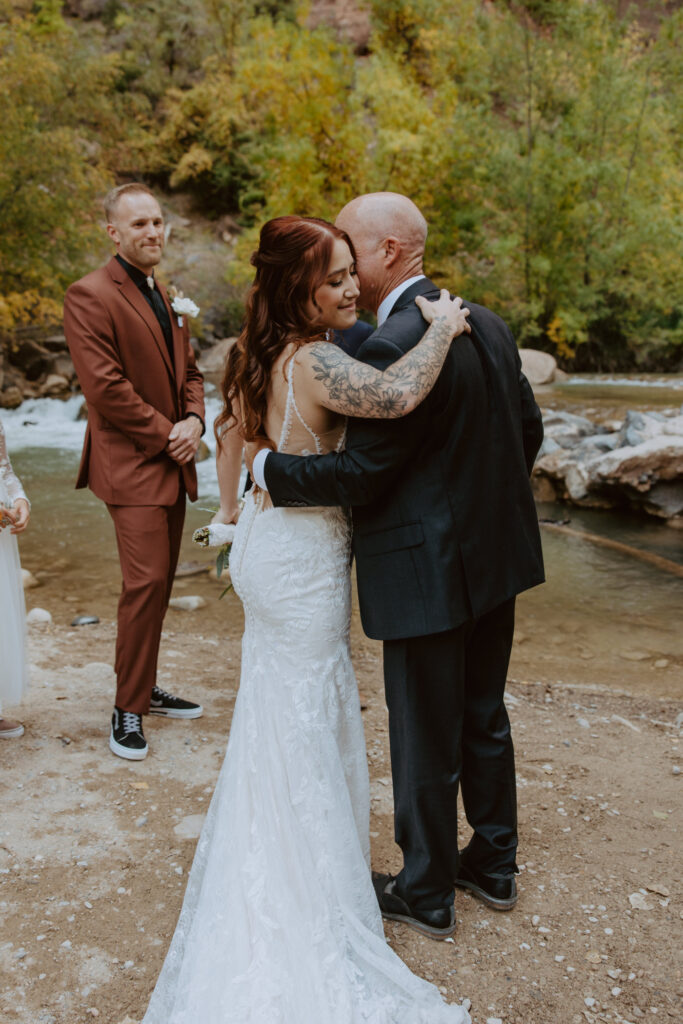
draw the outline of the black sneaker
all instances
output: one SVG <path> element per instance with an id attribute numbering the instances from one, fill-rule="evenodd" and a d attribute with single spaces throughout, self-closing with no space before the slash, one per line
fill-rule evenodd
<path id="1" fill-rule="evenodd" d="M 128 760 L 141 760 L 145 758 L 148 752 L 148 746 L 143 734 L 142 725 L 142 716 L 133 712 L 124 711 L 115 706 L 112 718 L 109 745 L 112 752 L 116 755 Z"/>
<path id="2" fill-rule="evenodd" d="M 181 719 L 194 719 L 202 716 L 203 712 L 202 706 L 175 696 L 166 692 L 155 685 L 152 691 L 149 714 Z"/>

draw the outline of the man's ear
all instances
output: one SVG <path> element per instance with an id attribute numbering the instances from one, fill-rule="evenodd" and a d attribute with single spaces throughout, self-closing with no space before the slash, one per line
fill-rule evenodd
<path id="1" fill-rule="evenodd" d="M 401 244 L 398 238 L 394 236 L 389 236 L 383 241 L 384 258 L 385 266 L 390 267 L 396 262 L 400 255 L 401 251 Z"/>
<path id="2" fill-rule="evenodd" d="M 109 222 L 106 227 L 107 233 L 114 243 L 116 245 L 118 245 L 120 240 L 118 231 L 114 225 Z"/>

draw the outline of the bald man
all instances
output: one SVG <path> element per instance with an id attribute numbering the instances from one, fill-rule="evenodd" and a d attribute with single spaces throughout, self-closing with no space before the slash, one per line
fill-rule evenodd
<path id="1" fill-rule="evenodd" d="M 346 451 L 308 458 L 259 451 L 254 462 L 254 477 L 278 506 L 352 506 L 353 540 L 362 624 L 368 636 L 384 641 L 385 692 L 389 713 L 396 838 L 404 857 L 399 875 L 375 874 L 375 887 L 384 917 L 405 922 L 429 937 L 444 939 L 455 931 L 454 885 L 466 888 L 497 910 L 508 910 L 516 903 L 517 827 L 513 744 L 503 698 L 513 633 L 515 596 L 544 580 L 539 531 L 529 476 L 543 436 L 541 415 L 522 371 L 517 346 L 507 325 L 494 313 L 469 301 L 471 334 L 456 338 L 432 392 L 413 413 L 399 420 L 349 420 Z M 361 196 L 344 207 L 336 222 L 354 241 L 361 292 L 358 304 L 377 313 L 377 329 L 360 347 L 355 358 L 384 370 L 420 340 L 425 328 L 415 297 L 437 298 L 440 290 L 422 273 L 427 223 L 409 198 L 389 192 Z M 459 785 L 473 837 L 459 854 L 457 839 L 457 800 Z"/>

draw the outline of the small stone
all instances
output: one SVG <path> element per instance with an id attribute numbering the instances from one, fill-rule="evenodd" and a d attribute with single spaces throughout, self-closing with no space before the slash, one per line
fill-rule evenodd
<path id="1" fill-rule="evenodd" d="M 133 967 L 134 965 L 134 961 L 132 960 L 126 960 L 123 966 L 125 970 Z"/>
<path id="2" fill-rule="evenodd" d="M 590 728 L 590 724 L 588 720 L 582 717 L 578 717 L 576 721 L 581 728 L 588 729 Z"/>
<path id="3" fill-rule="evenodd" d="M 21 573 L 23 589 L 28 590 L 41 586 L 41 581 L 36 578 L 30 571 L 22 568 Z"/>
<path id="4" fill-rule="evenodd" d="M 76 616 L 71 622 L 71 626 L 76 627 L 100 623 L 98 616 L 90 614 Z"/>
<path id="5" fill-rule="evenodd" d="M 664 658 L 660 658 L 662 659 L 657 659 L 654 663 L 654 667 L 657 669 L 663 669 L 668 667 L 670 663 L 668 659 Z"/>
<path id="6" fill-rule="evenodd" d="M 198 595 L 185 595 L 172 598 L 169 602 L 169 607 L 181 611 L 194 611 L 205 607 L 207 602 L 204 598 Z"/>
<path id="7" fill-rule="evenodd" d="M 136 827 L 140 828 L 144 826 L 148 823 L 148 814 L 144 814 L 138 818 L 135 823 Z"/>
<path id="8" fill-rule="evenodd" d="M 672 768 L 672 774 L 675 775 L 680 775 L 681 771 L 681 769 L 678 765 L 674 765 Z"/>
<path id="9" fill-rule="evenodd" d="M 84 905 L 87 909 L 92 909 L 92 903 L 88 901 L 86 901 L 85 900 Z"/>
<path id="10" fill-rule="evenodd" d="M 665 897 L 670 897 L 670 891 L 667 886 L 660 883 L 651 883 L 646 886 L 646 889 L 650 892 L 652 892 Z"/>
<path id="11" fill-rule="evenodd" d="M 200 834 L 206 815 L 203 814 L 185 816 L 174 828 L 174 834 L 181 838 L 188 839 L 196 839 Z"/>
<path id="12" fill-rule="evenodd" d="M 594 998 L 590 997 L 585 997 L 584 1002 L 587 1007 L 590 1008 L 594 1007 L 596 1005 L 596 1001 Z"/>
<path id="13" fill-rule="evenodd" d="M 49 611 L 38 607 L 34 607 L 29 611 L 26 617 L 26 621 L 29 625 L 38 626 L 46 626 L 52 624 L 52 617 Z"/>
<path id="14" fill-rule="evenodd" d="M 619 977 L 621 973 L 621 969 L 611 969 L 606 972 L 611 979 L 615 980 Z"/>
<path id="15" fill-rule="evenodd" d="M 117 891 L 117 894 L 122 895 L 126 894 L 126 889 L 123 887 L 118 887 L 116 891 Z"/>
<path id="16" fill-rule="evenodd" d="M 638 650 L 626 650 L 618 652 L 618 654 L 622 659 L 637 662 L 649 660 L 650 656 L 648 653 Z"/>
<path id="17" fill-rule="evenodd" d="M 174 870 L 177 875 L 182 876 L 183 872 L 183 870 L 182 866 L 176 866 Z"/>
<path id="18" fill-rule="evenodd" d="M 503 1024 L 502 1018 L 496 1017 L 490 1017 L 486 1019 L 486 1024 Z"/>
<path id="19" fill-rule="evenodd" d="M 611 994 L 615 997 L 619 996 L 623 990 L 619 987 L 616 986 L 611 989 Z"/>
<path id="20" fill-rule="evenodd" d="M 72 948 L 72 944 L 70 940 L 65 940 L 65 941 L 61 943 L 61 948 L 66 949 L 64 950 L 69 950 Z"/>
<path id="21" fill-rule="evenodd" d="M 28 952 L 23 948 L 21 948 L 14 953 L 14 959 L 21 960 L 25 958 Z"/>
<path id="22" fill-rule="evenodd" d="M 535 927 L 539 925 L 541 920 L 539 915 L 534 915 L 532 918 L 532 925 Z"/>
<path id="23" fill-rule="evenodd" d="M 634 909 L 643 910 L 650 910 L 650 907 L 647 903 L 645 896 L 639 892 L 634 892 L 629 897 L 629 902 Z"/>

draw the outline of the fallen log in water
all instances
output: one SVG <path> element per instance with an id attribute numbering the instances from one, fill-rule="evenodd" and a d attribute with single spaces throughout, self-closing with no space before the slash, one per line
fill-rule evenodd
<path id="1" fill-rule="evenodd" d="M 540 520 L 540 524 L 543 528 L 611 549 L 638 559 L 679 577 L 683 578 L 683 565 L 661 556 L 609 538 L 592 533 L 578 530 L 556 523 Z"/>

